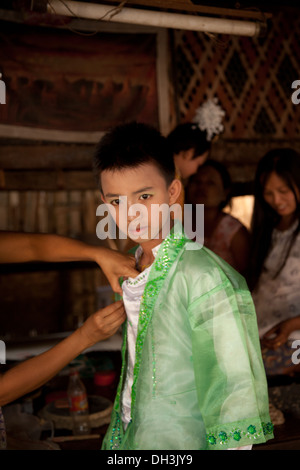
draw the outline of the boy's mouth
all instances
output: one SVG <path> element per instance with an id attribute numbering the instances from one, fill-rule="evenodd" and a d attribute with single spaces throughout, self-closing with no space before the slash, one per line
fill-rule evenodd
<path id="1" fill-rule="evenodd" d="M 145 234 L 148 228 L 147 226 L 142 227 L 138 226 L 137 227 L 128 229 L 128 233 L 129 237 L 134 238 L 138 238 Z"/>

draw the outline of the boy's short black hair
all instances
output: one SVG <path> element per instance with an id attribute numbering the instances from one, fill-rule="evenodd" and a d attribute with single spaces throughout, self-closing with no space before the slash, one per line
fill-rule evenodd
<path id="1" fill-rule="evenodd" d="M 127 168 L 133 168 L 146 163 L 153 163 L 158 168 L 165 179 L 168 187 L 175 177 L 175 168 L 173 155 L 168 145 L 167 140 L 158 130 L 151 126 L 143 123 L 133 122 L 119 125 L 107 132 L 101 139 L 97 145 L 93 160 L 93 170 L 98 183 L 102 188 L 100 178 L 102 172 L 106 170 L 121 170 Z"/>
<path id="2" fill-rule="evenodd" d="M 171 131 L 167 138 L 170 148 L 174 155 L 178 154 L 182 151 L 186 151 L 194 148 L 194 152 L 193 159 L 203 154 L 211 149 L 211 142 L 207 140 L 207 135 L 206 131 L 201 131 L 197 125 L 193 123 L 184 123 L 180 124 Z"/>

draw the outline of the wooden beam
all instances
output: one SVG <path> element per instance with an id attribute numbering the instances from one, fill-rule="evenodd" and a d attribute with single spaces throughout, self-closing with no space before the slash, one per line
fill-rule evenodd
<path id="1" fill-rule="evenodd" d="M 60 170 L 56 171 L 37 171 L 34 170 L 30 171 L 4 171 L 1 180 L 1 190 L 16 190 L 20 191 L 31 190 L 36 191 L 41 190 L 46 191 L 69 190 L 96 190 L 97 188 L 96 182 L 91 171 L 64 171 Z"/>
<path id="2" fill-rule="evenodd" d="M 188 0 L 129 0 L 126 4 L 126 6 L 144 6 L 166 10 L 172 10 L 184 12 L 193 12 L 197 13 L 221 16 L 244 18 L 262 20 L 271 18 L 272 16 L 271 12 L 260 11 L 258 8 L 254 9 L 238 9 L 201 5 L 197 5 Z M 106 0 L 106 2 L 114 4 L 116 6 L 120 4 L 120 2 L 113 0 Z M 99 1 L 97 1 L 93 3 L 103 3 Z"/>
<path id="3" fill-rule="evenodd" d="M 0 168 L 4 170 L 22 170 L 71 169 L 85 169 L 91 171 L 92 165 L 92 159 L 94 148 L 94 144 L 90 145 L 84 144 L 85 145 L 73 144 L 52 144 L 48 145 L 34 144 L 22 145 L 18 144 L 6 145 L 1 145 Z"/>
<path id="4" fill-rule="evenodd" d="M 157 41 L 157 65 L 156 69 L 157 77 L 158 108 L 159 112 L 159 120 L 160 130 L 162 134 L 166 136 L 170 131 L 170 124 L 169 120 L 170 116 L 169 82 L 168 69 L 169 65 L 168 60 L 169 56 L 168 43 L 168 35 L 166 30 L 162 30 L 156 35 Z"/>
<path id="5" fill-rule="evenodd" d="M 98 142 L 105 132 L 91 132 L 69 131 L 64 131 L 56 129 L 47 129 L 35 128 L 23 126 L 19 126 L 0 124 L 0 137 L 9 138 L 24 139 L 46 141 L 64 142 L 79 143 L 94 143 Z"/>

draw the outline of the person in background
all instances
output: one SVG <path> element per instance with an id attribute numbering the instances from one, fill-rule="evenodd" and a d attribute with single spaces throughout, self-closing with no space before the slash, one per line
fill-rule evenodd
<path id="1" fill-rule="evenodd" d="M 192 205 L 192 217 L 195 218 L 195 208 L 196 204 L 204 204 L 204 245 L 222 258 L 238 271 L 244 275 L 248 266 L 250 237 L 247 228 L 236 218 L 225 212 L 223 209 L 230 204 L 232 183 L 229 173 L 224 165 L 217 161 L 211 159 L 198 168 L 197 173 L 190 178 L 186 190 L 186 202 Z"/>
<path id="2" fill-rule="evenodd" d="M 126 318 L 123 302 L 117 301 L 90 316 L 83 325 L 62 341 L 44 353 L 20 363 L 0 376 L 0 406 L 3 406 L 32 391 L 41 386 L 53 377 L 71 361 L 86 349 L 98 342 L 107 339 L 115 334 Z M 41 234 L 32 234 L 12 232 L 0 232 L 0 263 L 11 263 L 35 261 L 54 262 L 93 260 L 98 263 L 110 282 L 112 287 L 116 292 L 120 291 L 119 276 L 131 276 L 135 277 L 138 273 L 135 268 L 135 262 L 134 257 L 124 255 L 106 248 L 92 246 L 76 240 L 55 235 Z M 5 427 L 2 412 L 0 407 L 0 449 L 6 446 Z"/>
<path id="3" fill-rule="evenodd" d="M 292 341 L 299 338 L 299 331 L 295 330 L 295 320 L 300 314 L 300 192 L 300 155 L 292 149 L 288 148 L 270 150 L 258 163 L 255 180 L 255 200 L 251 228 L 252 236 L 251 259 L 249 277 L 249 283 L 256 308 L 260 335 L 262 344 L 264 361 L 267 375 L 276 375 L 293 373 L 294 367 L 291 358 L 293 350 L 291 348 Z"/>
<path id="4" fill-rule="evenodd" d="M 225 114 L 224 110 L 217 104 L 217 99 L 205 101 L 197 110 L 193 122 L 189 122 L 177 125 L 167 136 L 167 141 L 174 158 L 176 177 L 182 181 L 183 187 L 178 200 L 182 205 L 184 201 L 184 187 L 189 177 L 197 172 L 197 169 L 206 161 L 209 156 L 212 143 L 223 130 L 222 118 Z"/>
<path id="5" fill-rule="evenodd" d="M 185 180 L 197 171 L 198 167 L 204 163 L 208 157 L 211 144 L 207 139 L 205 131 L 201 131 L 198 125 L 194 123 L 184 123 L 179 125 L 168 135 L 167 139 L 174 157 L 174 159 L 176 174 Z"/>

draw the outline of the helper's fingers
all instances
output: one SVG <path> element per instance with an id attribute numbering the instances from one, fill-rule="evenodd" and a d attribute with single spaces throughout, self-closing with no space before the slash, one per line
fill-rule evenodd
<path id="1" fill-rule="evenodd" d="M 105 316 L 107 316 L 111 314 L 116 311 L 120 311 L 120 310 L 124 309 L 124 305 L 122 300 L 118 300 L 100 310 L 103 314 Z"/>
<path id="2" fill-rule="evenodd" d="M 138 270 L 133 267 L 128 267 L 128 268 L 125 273 L 124 271 L 124 276 L 128 277 L 132 277 L 134 278 L 139 274 L 140 274 Z"/>

